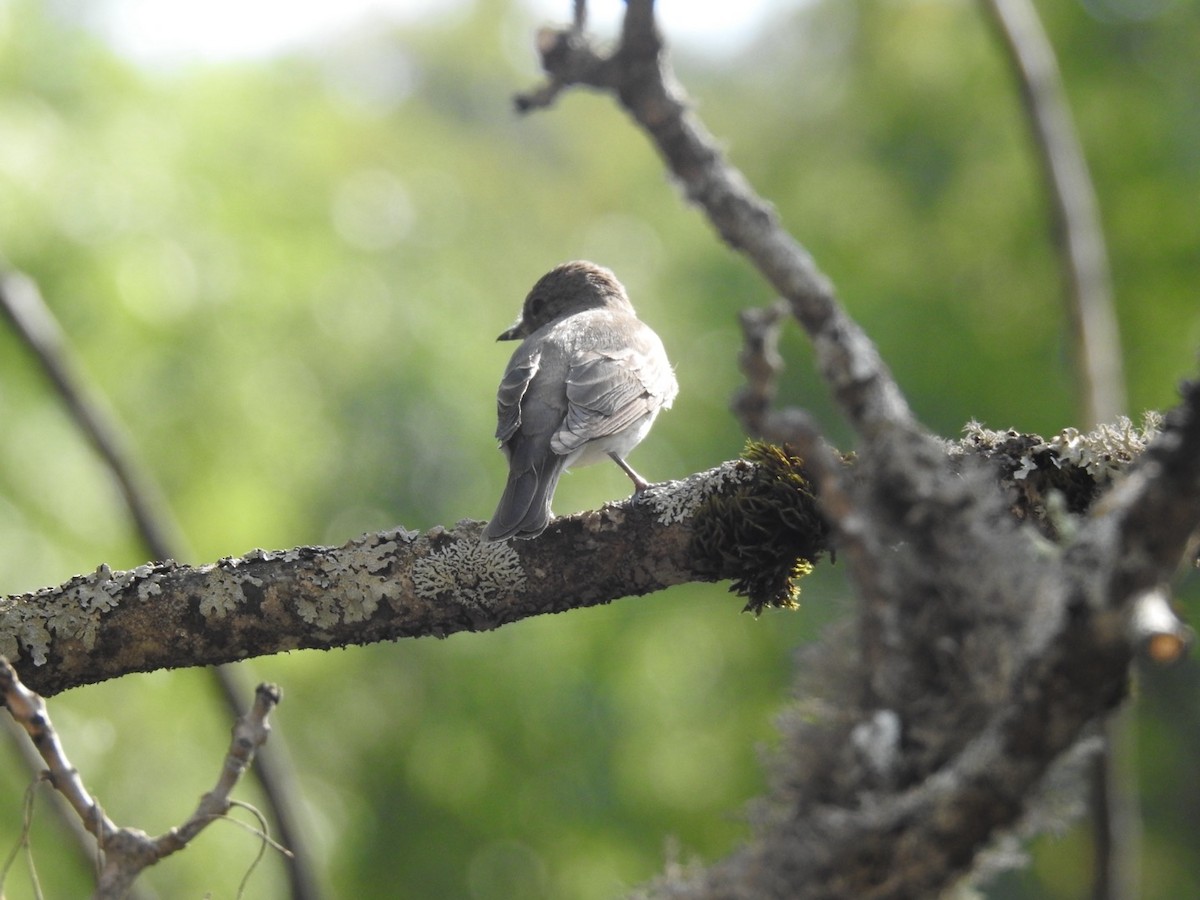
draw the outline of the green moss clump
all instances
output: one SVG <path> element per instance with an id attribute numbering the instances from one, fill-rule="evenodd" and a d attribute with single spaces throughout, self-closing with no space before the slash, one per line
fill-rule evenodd
<path id="1" fill-rule="evenodd" d="M 766 607 L 793 609 L 799 606 L 799 579 L 813 570 L 814 563 L 827 548 L 829 528 L 819 513 L 813 487 L 802 460 L 788 445 L 779 446 L 759 441 L 748 441 L 742 457 L 755 464 L 751 478 L 705 500 L 696 514 L 693 538 L 694 551 L 715 562 L 719 577 L 732 579 L 730 590 L 747 598 L 746 610 L 759 614 Z"/>

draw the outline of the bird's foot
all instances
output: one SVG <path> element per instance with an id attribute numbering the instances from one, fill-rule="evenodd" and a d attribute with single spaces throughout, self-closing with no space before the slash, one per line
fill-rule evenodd
<path id="1" fill-rule="evenodd" d="M 635 499 L 639 497 L 653 485 L 643 478 L 614 451 L 609 451 L 607 455 L 624 471 L 634 484 L 635 488 L 632 498 Z"/>

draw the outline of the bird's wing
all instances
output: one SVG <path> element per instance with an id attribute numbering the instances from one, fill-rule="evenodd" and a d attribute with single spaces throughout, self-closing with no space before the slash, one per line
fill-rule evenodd
<path id="1" fill-rule="evenodd" d="M 561 427 L 553 437 L 551 445 L 556 453 L 567 454 L 589 441 L 619 433 L 660 408 L 671 404 L 677 391 L 675 379 L 664 354 L 659 347 L 650 347 L 648 353 L 639 348 L 582 352 L 572 360 L 566 382 L 567 412 Z"/>
<path id="2" fill-rule="evenodd" d="M 497 395 L 497 421 L 496 438 L 505 445 L 517 432 L 522 422 L 521 401 L 540 366 L 541 352 L 532 352 L 525 356 L 514 356 L 510 363 L 500 384 Z"/>

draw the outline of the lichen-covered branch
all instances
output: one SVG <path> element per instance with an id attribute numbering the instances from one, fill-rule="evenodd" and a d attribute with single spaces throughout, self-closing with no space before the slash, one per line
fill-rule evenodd
<path id="1" fill-rule="evenodd" d="M 537 540 L 483 544 L 479 539 L 481 523 L 465 522 L 421 534 L 401 528 L 362 536 L 340 546 L 252 552 L 195 568 L 166 560 L 118 573 L 107 568 L 31 594 L 0 598 L 0 652 L 19 663 L 27 683 L 46 694 L 139 671 L 220 663 L 300 648 L 329 648 L 395 639 L 486 630 L 535 615 L 597 605 L 687 582 L 731 580 L 753 608 L 790 605 L 795 577 L 828 549 L 829 535 L 799 458 L 764 446 L 742 458 L 674 483 L 658 485 L 639 499 L 556 520 Z M 972 426 L 948 458 L 974 457 L 988 464 L 1006 505 L 1006 516 L 1035 522 L 1049 538 L 1057 539 L 1057 520 L 1046 511 L 1053 493 L 1068 497 L 1074 511 L 1086 510 L 1109 488 L 1113 474 L 1138 459 L 1153 431 L 1127 425 L 1084 435 L 1071 431 L 1048 439 Z M 829 497 L 823 513 L 845 520 L 850 512 L 840 513 Z M 842 464 L 828 462 L 814 476 Z"/>
<path id="2" fill-rule="evenodd" d="M 804 516 L 779 511 L 789 503 L 814 509 L 812 495 L 793 488 L 785 473 L 739 459 L 679 482 L 656 486 L 635 499 L 558 520 L 537 540 L 491 543 L 480 541 L 481 522 L 462 522 L 451 529 L 437 527 L 423 534 L 401 529 L 365 535 L 339 547 L 304 547 L 272 552 L 260 550 L 195 568 L 166 560 L 115 573 L 106 566 L 59 586 L 0 600 L 0 652 L 17 662 L 27 683 L 45 694 L 138 671 L 220 663 L 300 648 L 326 648 L 416 636 L 444 636 L 461 631 L 486 631 L 530 616 L 607 603 L 617 598 L 643 595 L 677 583 L 739 577 L 737 550 L 720 544 L 723 535 L 743 533 L 721 528 L 722 515 L 752 524 L 757 513 L 770 524 L 745 533 L 775 533 L 780 519 L 804 521 Z M 804 540 L 797 539 L 781 549 L 781 566 L 791 571 Z M 817 520 L 807 546 L 810 559 L 819 553 L 824 533 Z M 777 476 L 787 483 L 780 491 L 769 486 Z"/>
<path id="3" fill-rule="evenodd" d="M 1051 769 L 1124 699 L 1135 642 L 1131 621 L 1143 590 L 1170 579 L 1200 521 L 1200 386 L 1189 386 L 1182 404 L 1167 417 L 1161 433 L 1113 488 L 1053 544 L 1011 514 L 1019 489 L 1010 482 L 1002 493 L 970 460 L 954 467 L 941 444 L 896 436 L 864 448 L 852 474 L 827 463 L 812 468 L 853 577 L 862 588 L 856 638 L 812 650 L 801 678 L 804 707 L 788 718 L 769 803 L 757 807 L 755 837 L 746 847 L 707 869 L 666 877 L 649 889 L 650 896 L 678 898 L 890 898 L 935 896 L 969 873 L 978 855 L 1036 812 L 1037 791 Z M 1039 466 L 1040 449 L 1014 468 L 1030 478 Z"/>

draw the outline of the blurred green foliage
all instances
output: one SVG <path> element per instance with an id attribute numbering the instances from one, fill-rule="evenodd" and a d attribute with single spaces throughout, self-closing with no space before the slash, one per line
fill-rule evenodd
<path id="1" fill-rule="evenodd" d="M 143 71 L 116 56 L 54 3 L 0 2 L 0 254 L 34 277 L 166 491 L 201 562 L 254 548 L 335 542 L 394 523 L 419 528 L 489 515 L 505 474 L 493 441 L 494 389 L 509 349 L 493 343 L 538 275 L 562 260 L 586 256 L 615 268 L 675 359 L 682 394 L 638 454 L 651 478 L 678 477 L 736 455 L 743 439 L 725 404 L 738 383 L 736 310 L 773 299 L 764 285 L 678 197 L 649 145 L 607 98 L 575 92 L 550 112 L 518 119 L 510 95 L 537 82 L 529 13 L 496 0 L 412 26 L 372 32 L 271 61 Z M 475 635 L 253 661 L 253 674 L 285 686 L 276 721 L 299 771 L 321 866 L 341 897 L 605 898 L 655 874 L 669 845 L 712 860 L 747 834 L 739 809 L 764 786 L 759 760 L 790 680 L 791 652 L 848 608 L 838 570 L 824 566 L 805 584 L 802 610 L 751 619 L 721 586 L 692 587 Z M 950 436 L 968 419 L 1046 433 L 1077 422 L 1060 279 L 1025 121 L 997 45 L 976 6 L 947 0 L 881 3 L 839 1 L 780 6 L 753 46 L 729 58 L 680 55 L 677 64 L 707 123 L 838 285 L 840 296 L 878 342 L 923 420 Z M 1133 411 L 1169 405 L 1200 344 L 1200 87 L 1200 12 L 1190 3 L 1095 0 L 1040 5 L 1060 58 L 1109 231 Z M 144 561 L 113 487 L 12 335 L 0 328 L 0 593 L 34 590 L 105 562 L 118 569 Z M 54 698 L 51 710 L 77 764 L 116 820 L 157 832 L 179 821 L 214 780 L 228 726 L 202 671 L 135 676 Z M 1137 737 L 1145 816 L 1144 897 L 1198 895 L 1195 666 L 1144 679 Z M 162 897 L 231 896 L 257 846 L 241 829 L 216 827 L 144 879 Z M 1031 867 L 991 888 L 995 897 L 1080 897 L 1088 875 L 1087 844 L 1079 830 L 1034 844 Z M 41 796 L 32 841 L 48 896 L 81 896 L 87 868 L 62 850 Z M 810 367 L 803 339 L 789 332 L 784 398 L 808 406 L 843 447 L 850 441 Z M 572 512 L 627 493 L 624 475 L 601 466 L 564 479 L 555 509 Z M 15 845 L 26 775 L 9 763 L 0 772 L 0 850 Z M 285 883 L 274 859 L 255 875 L 251 896 L 279 896 Z M 6 896 L 29 896 L 29 881 L 18 863 Z M 1182 595 L 1196 610 L 1194 575 Z"/>

